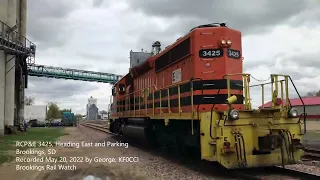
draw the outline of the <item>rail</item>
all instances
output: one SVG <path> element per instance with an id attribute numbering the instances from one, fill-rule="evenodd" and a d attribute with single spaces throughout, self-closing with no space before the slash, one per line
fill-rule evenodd
<path id="1" fill-rule="evenodd" d="M 255 180 L 268 179 L 272 179 L 276 178 L 274 176 L 282 176 L 284 177 L 279 177 L 276 179 L 286 179 L 290 177 L 290 179 L 314 180 L 318 180 L 320 177 L 319 175 L 309 173 L 290 169 L 285 168 L 276 166 L 272 166 L 270 167 L 258 168 L 242 169 L 230 170 L 232 174 L 233 174 L 237 177 L 242 178 L 248 180 Z"/>
<path id="2" fill-rule="evenodd" d="M 303 149 L 305 153 L 306 154 L 302 157 L 305 159 L 311 160 L 315 160 L 319 161 L 320 159 L 320 149 L 310 148 L 307 147 Z"/>
<path id="3" fill-rule="evenodd" d="M 91 123 L 86 122 L 81 124 L 80 125 L 91 128 L 97 130 L 107 133 L 112 134 L 107 128 L 106 126 L 101 124 Z"/>

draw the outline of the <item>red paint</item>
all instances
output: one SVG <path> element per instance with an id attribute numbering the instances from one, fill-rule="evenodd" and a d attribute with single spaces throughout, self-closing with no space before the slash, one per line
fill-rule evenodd
<path id="1" fill-rule="evenodd" d="M 318 119 L 319 118 L 320 120 L 320 115 L 307 115 L 307 117 L 305 118 L 312 119 Z"/>
<path id="2" fill-rule="evenodd" d="M 242 80 L 242 67 L 243 62 L 241 58 L 235 59 L 228 57 L 226 46 L 223 49 L 222 57 L 216 58 L 200 58 L 199 53 L 199 49 L 221 49 L 221 39 L 232 41 L 231 48 L 239 51 L 241 57 L 242 47 L 241 32 L 237 30 L 224 27 L 208 27 L 206 28 L 196 28 L 183 37 L 178 40 L 158 54 L 151 57 L 141 64 L 130 69 L 130 72 L 115 84 L 115 90 L 117 93 L 113 95 L 113 106 L 111 115 L 121 116 L 129 114 L 133 112 L 124 109 L 128 107 L 129 97 L 132 99 L 141 97 L 142 99 L 134 103 L 135 105 L 144 104 L 146 108 L 139 111 L 142 117 L 147 111 L 148 114 L 153 113 L 153 109 L 145 105 L 147 103 L 152 103 L 152 100 L 148 100 L 145 96 L 154 91 L 158 91 L 163 90 L 175 85 L 188 82 L 192 78 L 200 78 L 204 80 L 226 79 L 225 74 L 238 74 L 230 77 L 231 80 Z M 199 112 L 212 110 L 212 104 L 201 104 L 203 105 L 185 106 L 181 108 L 183 112 L 190 112 L 194 109 L 200 110 Z M 174 48 L 183 43 L 186 42 L 187 38 L 190 46 L 189 51 L 183 54 L 184 56 L 177 59 L 175 51 L 183 51 Z M 155 72 L 156 60 L 162 57 L 165 57 L 175 61 L 173 62 Z M 228 93 L 226 89 L 221 89 L 218 91 L 214 90 L 194 91 L 194 95 L 198 94 L 205 95 Z M 174 84 L 172 75 L 173 71 L 177 70 L 181 68 L 181 81 Z M 215 110 L 224 111 L 228 109 L 228 106 L 224 104 L 218 104 L 214 106 Z M 232 107 L 239 110 L 245 109 L 243 104 L 235 104 Z M 119 87 L 120 84 L 128 91 L 119 93 Z M 231 94 L 238 95 L 242 95 L 243 91 L 235 90 Z M 179 113 L 178 108 L 171 107 L 170 109 L 172 113 Z M 169 112 L 167 107 L 162 107 L 162 112 Z M 182 95 L 184 96 L 190 96 L 192 92 L 187 92 Z M 160 108 L 155 108 L 155 113 L 160 114 Z M 169 97 L 162 97 L 161 101 L 166 101 Z M 161 102 L 158 97 L 154 102 Z M 169 50 L 172 54 L 166 54 Z M 210 66 L 205 65 L 210 62 Z M 148 87 L 149 91 L 143 91 L 147 89 Z M 175 96 L 168 96 L 172 98 Z"/>

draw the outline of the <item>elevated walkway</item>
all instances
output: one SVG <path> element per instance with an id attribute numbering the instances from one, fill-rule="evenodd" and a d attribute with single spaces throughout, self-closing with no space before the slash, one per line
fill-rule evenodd
<path id="1" fill-rule="evenodd" d="M 31 57 L 28 62 L 30 64 L 34 62 L 31 58 L 34 59 L 35 54 L 36 50 L 36 46 L 30 41 L 26 38 L 14 30 L 16 28 L 14 27 L 10 27 L 6 24 L 4 22 L 0 21 L 0 50 L 4 51 L 4 53 L 11 55 L 18 56 L 22 58 L 23 59 L 27 59 L 27 57 Z"/>
<path id="2" fill-rule="evenodd" d="M 26 76 L 27 76 L 27 64 L 34 64 L 35 60 L 36 46 L 29 40 L 16 31 L 15 30 L 16 27 L 10 27 L 6 24 L 4 22 L 0 21 L 0 51 L 2 50 L 5 54 L 10 55 L 17 59 L 22 68 L 22 74 Z M 27 88 L 28 80 L 28 78 L 25 78 L 25 88 Z M 6 63 L 9 63 L 7 62 L 11 60 L 14 58 L 10 58 Z"/>
<path id="3" fill-rule="evenodd" d="M 0 20 L 0 50 L 9 55 L 12 55 L 18 59 L 21 64 L 23 68 L 23 74 L 25 75 L 50 78 L 67 79 L 86 81 L 108 83 L 113 84 L 117 82 L 122 76 L 114 74 L 98 72 L 73 69 L 57 67 L 47 66 L 34 64 L 36 50 L 36 46 L 30 41 L 26 38 L 15 31 L 15 27 L 10 27 L 6 24 Z M 27 77 L 26 79 L 26 85 L 27 83 Z"/>
<path id="4" fill-rule="evenodd" d="M 62 79 L 68 79 L 84 81 L 98 82 L 107 83 L 113 84 L 117 82 L 122 76 L 114 74 L 90 71 L 81 70 L 65 68 L 48 66 L 33 64 L 29 64 L 28 67 L 28 75 L 31 76 Z"/>

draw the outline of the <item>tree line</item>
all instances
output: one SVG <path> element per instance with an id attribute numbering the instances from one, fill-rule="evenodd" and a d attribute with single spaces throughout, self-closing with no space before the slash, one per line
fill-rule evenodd
<path id="1" fill-rule="evenodd" d="M 320 90 L 318 91 L 316 91 L 308 92 L 305 97 L 311 97 L 320 96 Z"/>
<path id="2" fill-rule="evenodd" d="M 63 118 L 62 117 L 63 112 L 72 112 L 72 109 L 60 109 L 60 108 L 57 103 L 51 102 L 49 102 L 47 106 L 47 120 L 59 119 Z M 34 100 L 36 100 L 32 97 L 25 97 L 25 104 L 28 106 L 30 106 L 34 104 Z M 80 118 L 83 116 L 80 114 L 76 114 L 75 116 L 76 118 Z"/>

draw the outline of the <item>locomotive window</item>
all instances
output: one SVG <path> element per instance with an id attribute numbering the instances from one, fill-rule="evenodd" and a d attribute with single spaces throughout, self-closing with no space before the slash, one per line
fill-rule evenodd
<path id="1" fill-rule="evenodd" d="M 237 50 L 229 49 L 227 49 L 227 55 L 230 59 L 231 58 L 237 59 L 241 57 L 241 52 Z"/>
<path id="2" fill-rule="evenodd" d="M 223 55 L 223 50 L 221 49 L 201 49 L 199 52 L 199 57 L 202 58 L 215 58 L 222 57 Z"/>
<path id="3" fill-rule="evenodd" d="M 123 84 L 119 84 L 119 93 L 123 94 L 125 91 L 125 85 Z"/>

